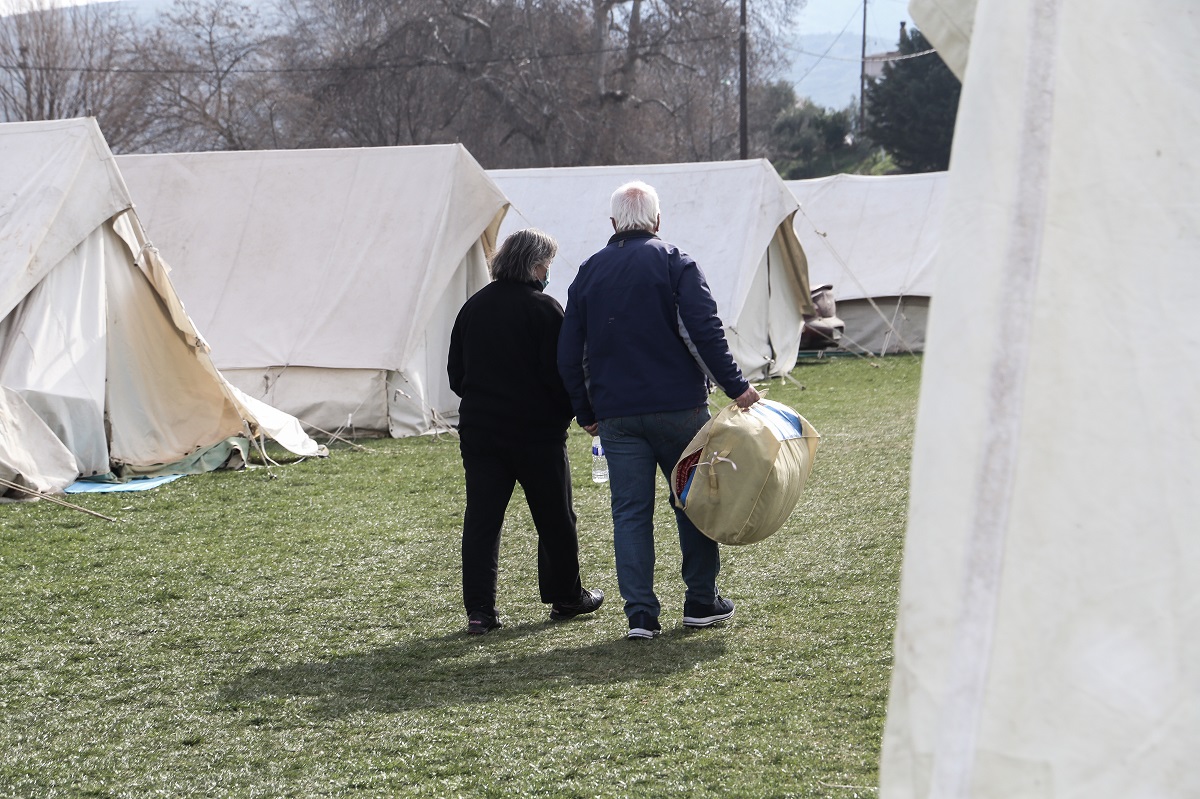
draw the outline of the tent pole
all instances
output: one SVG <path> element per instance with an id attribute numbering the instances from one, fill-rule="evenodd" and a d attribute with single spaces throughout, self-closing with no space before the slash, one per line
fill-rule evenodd
<path id="1" fill-rule="evenodd" d="M 57 504 L 112 522 L 118 521 L 116 519 L 65 501 L 53 496 L 20 485 L 2 478 L 0 478 L 0 485 Z"/>

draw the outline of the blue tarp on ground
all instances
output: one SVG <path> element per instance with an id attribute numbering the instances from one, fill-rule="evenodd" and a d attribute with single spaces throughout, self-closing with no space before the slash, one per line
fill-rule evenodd
<path id="1" fill-rule="evenodd" d="M 139 491 L 152 489 L 184 476 L 179 474 L 152 477 L 136 478 L 122 483 L 79 480 L 64 489 L 67 494 Z"/>

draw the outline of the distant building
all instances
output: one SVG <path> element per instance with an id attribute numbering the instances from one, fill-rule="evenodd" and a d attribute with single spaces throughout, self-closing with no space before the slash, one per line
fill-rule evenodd
<path id="1" fill-rule="evenodd" d="M 892 51 L 865 55 L 863 67 L 863 75 L 870 80 L 876 80 L 882 77 L 884 64 L 899 58 L 902 54 L 898 49 Z M 905 21 L 901 21 L 899 41 L 905 39 L 907 35 Z"/>

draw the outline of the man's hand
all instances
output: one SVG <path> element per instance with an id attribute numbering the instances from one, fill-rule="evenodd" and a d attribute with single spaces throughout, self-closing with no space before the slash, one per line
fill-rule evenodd
<path id="1" fill-rule="evenodd" d="M 736 398 L 735 402 L 739 408 L 744 411 L 749 409 L 755 402 L 759 401 L 761 397 L 752 385 L 742 394 Z"/>
<path id="2" fill-rule="evenodd" d="M 598 422 L 587 425 L 580 425 L 583 429 L 591 435 L 594 436 L 598 434 L 598 428 L 599 430 Z"/>

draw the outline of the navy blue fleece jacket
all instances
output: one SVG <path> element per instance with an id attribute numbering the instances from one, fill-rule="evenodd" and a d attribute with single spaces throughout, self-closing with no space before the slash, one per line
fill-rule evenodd
<path id="1" fill-rule="evenodd" d="M 579 423 L 585 426 L 599 419 L 696 408 L 706 403 L 710 375 L 731 399 L 741 395 L 749 386 L 730 353 L 713 298 L 702 273 L 692 258 L 647 231 L 626 231 L 614 235 L 606 246 L 582 264 L 568 291 L 568 300 L 558 344 L 558 367 Z"/>

